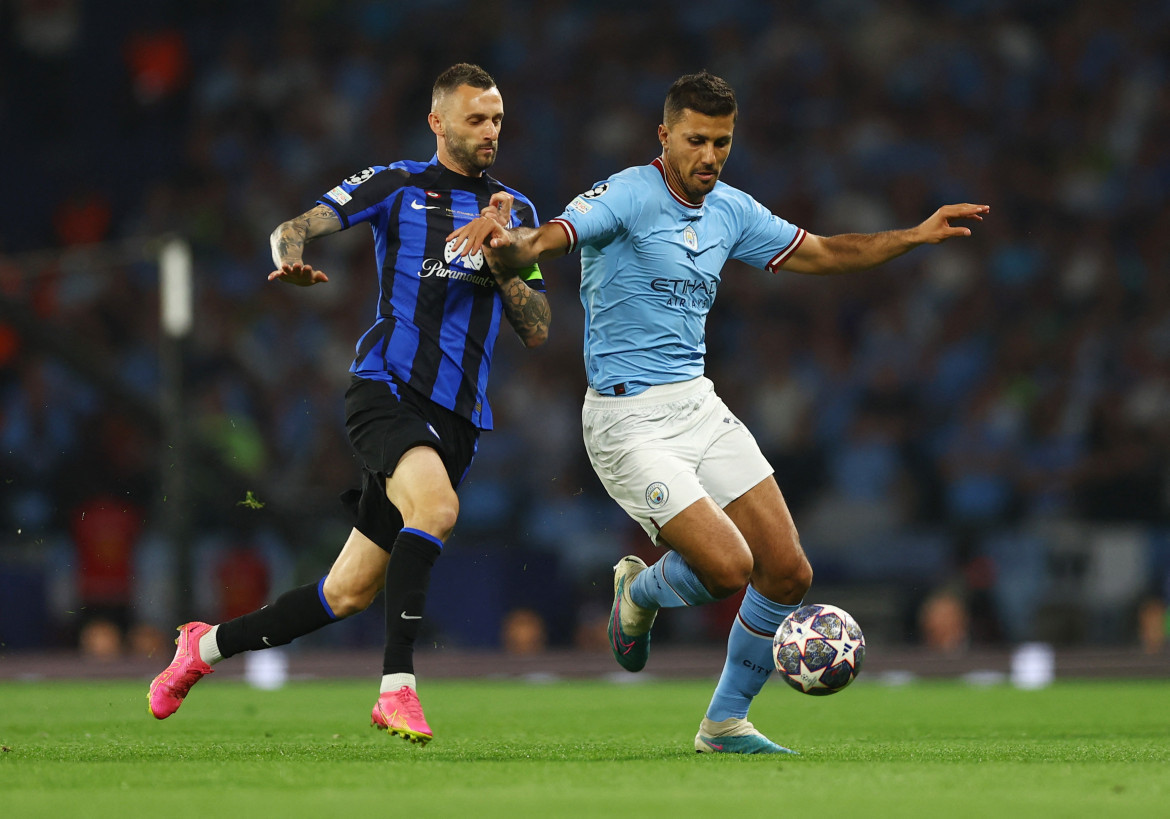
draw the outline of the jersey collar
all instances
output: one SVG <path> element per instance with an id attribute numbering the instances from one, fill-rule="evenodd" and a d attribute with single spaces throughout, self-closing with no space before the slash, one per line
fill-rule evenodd
<path id="1" fill-rule="evenodd" d="M 436 151 L 427 165 L 436 168 L 440 176 L 446 174 L 462 182 L 458 187 L 469 189 L 474 189 L 478 184 L 492 190 L 505 187 L 485 170 L 479 177 L 467 177 L 449 168 L 440 161 Z"/>
<path id="2" fill-rule="evenodd" d="M 661 157 L 656 157 L 650 164 L 657 168 L 669 193 L 676 202 L 690 209 L 697 210 L 702 208 L 703 203 L 695 204 L 686 199 L 681 193 L 677 192 L 668 179 Z"/>

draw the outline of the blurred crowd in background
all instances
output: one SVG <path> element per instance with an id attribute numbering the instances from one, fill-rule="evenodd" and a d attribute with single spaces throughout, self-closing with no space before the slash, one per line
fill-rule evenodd
<path id="1" fill-rule="evenodd" d="M 0 228 L 0 649 L 77 646 L 99 653 L 153 649 L 179 621 L 230 617 L 324 574 L 350 527 L 336 496 L 358 480 L 343 428 L 342 399 L 354 343 L 374 317 L 376 281 L 371 236 L 361 227 L 309 246 L 305 259 L 331 276 L 329 284 L 303 290 L 270 283 L 269 233 L 347 176 L 373 164 L 432 157 L 435 141 L 425 122 L 433 77 L 455 61 L 478 62 L 496 78 L 507 110 L 494 176 L 529 195 L 545 221 L 600 178 L 655 157 L 663 96 L 676 76 L 707 67 L 734 85 L 741 109 L 725 179 L 791 222 L 821 235 L 912 226 L 949 201 L 992 205 L 971 238 L 916 251 L 876 271 L 826 280 L 728 265 L 708 327 L 707 373 L 773 462 L 816 574 L 811 597 L 847 607 L 873 638 L 950 650 L 1031 640 L 1163 646 L 1170 576 L 1170 1 L 829 0 L 813 3 L 464 0 L 102 3 L 79 0 L 20 0 L 0 5 L 0 173 L 10 210 Z M 434 646 L 603 647 L 614 560 L 631 551 L 653 559 L 654 549 L 604 492 L 587 463 L 578 427 L 583 378 L 577 257 L 544 265 L 554 315 L 550 343 L 532 353 L 502 332 L 490 387 L 497 418 L 462 493 L 461 522 L 437 567 L 427 615 Z M 158 308 L 158 240 L 179 235 L 194 248 L 195 324 L 182 346 L 182 424 L 167 423 Z M 735 602 L 662 618 L 655 641 L 722 642 Z M 305 642 L 309 645 L 380 645 L 378 606 Z M 177 557 L 191 553 L 190 585 Z"/>

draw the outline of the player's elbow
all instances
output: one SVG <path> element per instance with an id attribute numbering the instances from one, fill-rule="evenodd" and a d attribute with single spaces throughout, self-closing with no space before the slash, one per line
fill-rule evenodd
<path id="1" fill-rule="evenodd" d="M 272 248 L 273 254 L 278 266 L 280 265 L 278 254 L 283 238 L 285 231 L 290 228 L 291 222 L 283 222 L 272 231 L 269 237 L 270 247 Z"/>
<path id="2" fill-rule="evenodd" d="M 533 349 L 542 345 L 548 340 L 548 329 L 546 325 L 542 325 L 532 330 L 522 338 L 525 347 L 529 349 Z"/>

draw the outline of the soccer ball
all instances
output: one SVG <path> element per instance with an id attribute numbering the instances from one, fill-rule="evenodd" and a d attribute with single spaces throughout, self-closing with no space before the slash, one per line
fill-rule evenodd
<path id="1" fill-rule="evenodd" d="M 852 616 L 839 607 L 823 604 L 805 605 L 788 615 L 776 632 L 773 642 L 773 655 L 776 668 L 784 681 L 799 692 L 814 695 L 826 695 L 835 693 L 846 687 L 859 674 L 865 655 L 865 640 L 861 629 Z"/>

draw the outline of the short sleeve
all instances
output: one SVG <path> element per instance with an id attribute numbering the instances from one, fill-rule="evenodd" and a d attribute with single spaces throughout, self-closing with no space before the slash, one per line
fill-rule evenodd
<path id="1" fill-rule="evenodd" d="M 567 232 L 570 245 L 567 252 L 572 253 L 584 244 L 602 248 L 630 224 L 637 205 L 636 187 L 629 180 L 611 177 L 572 199 L 561 215 L 550 221 L 558 224 Z"/>
<path id="2" fill-rule="evenodd" d="M 740 221 L 740 237 L 732 249 L 730 256 L 760 269 L 775 273 L 799 246 L 806 236 L 806 231 L 775 215 L 753 198 L 745 194 L 737 210 L 737 216 Z"/>
<path id="3" fill-rule="evenodd" d="M 321 197 L 317 202 L 332 208 L 338 215 L 344 228 L 348 228 L 353 224 L 369 220 L 383 206 L 385 201 L 404 185 L 409 175 L 404 171 L 386 166 L 372 166 L 348 177 Z"/>

